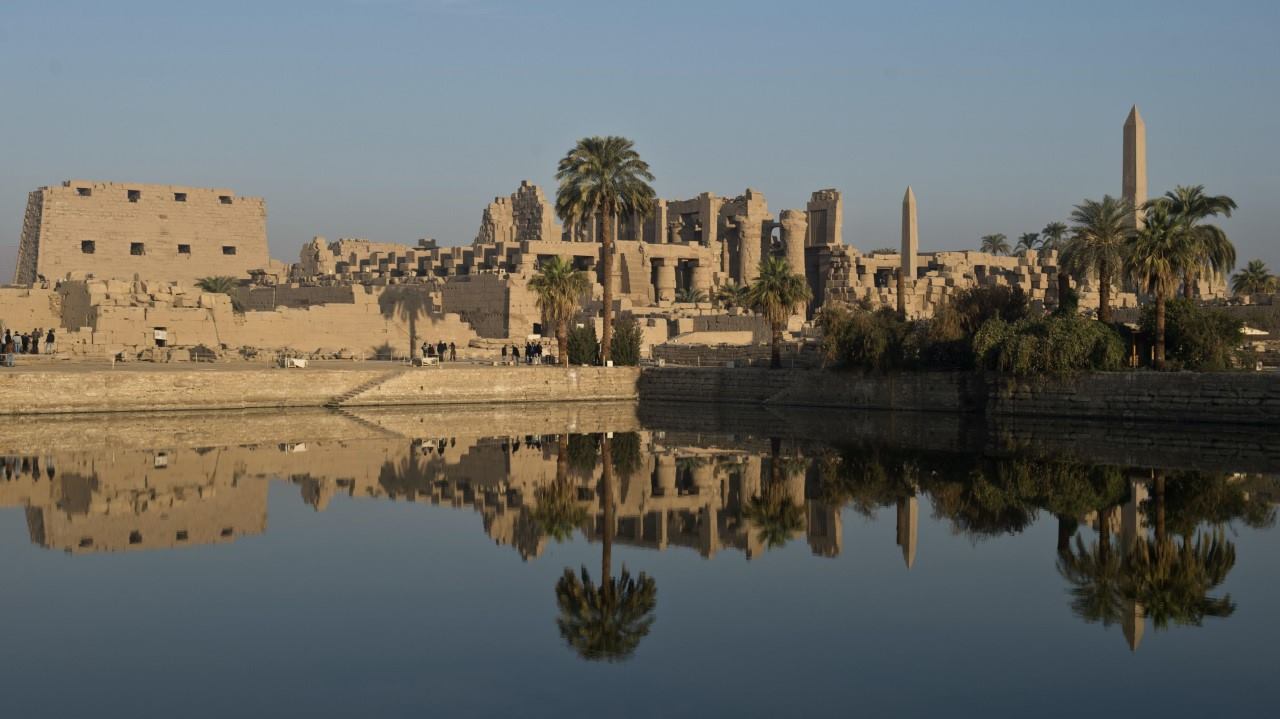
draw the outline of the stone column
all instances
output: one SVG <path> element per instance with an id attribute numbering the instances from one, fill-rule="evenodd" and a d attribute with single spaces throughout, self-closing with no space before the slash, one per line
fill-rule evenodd
<path id="1" fill-rule="evenodd" d="M 738 281 L 744 285 L 750 285 L 758 276 L 759 266 L 761 259 L 761 228 L 758 224 L 751 222 L 747 216 L 735 215 L 732 219 L 736 225 L 738 238 Z"/>
<path id="2" fill-rule="evenodd" d="M 691 280 L 693 289 L 702 291 L 710 298 L 712 291 L 712 279 L 713 275 L 712 268 L 704 265 L 704 261 L 700 259 L 693 267 Z"/>
<path id="3" fill-rule="evenodd" d="M 677 478 L 676 465 L 676 458 L 668 453 L 657 457 L 656 469 L 658 486 L 663 496 L 668 498 L 677 496 L 676 482 Z"/>
<path id="4" fill-rule="evenodd" d="M 657 276 L 655 296 L 659 302 L 675 300 L 676 290 L 676 260 L 669 258 L 657 259 Z"/>
<path id="5" fill-rule="evenodd" d="M 786 259 L 794 274 L 805 275 L 805 259 L 804 250 L 808 228 L 807 213 L 799 210 L 783 210 L 780 214 L 781 238 L 785 251 Z"/>
<path id="6" fill-rule="evenodd" d="M 663 244 L 668 242 L 667 235 L 668 220 L 667 219 L 667 203 L 663 200 L 656 200 L 654 203 L 653 211 L 650 217 L 645 220 L 645 222 L 651 222 L 654 229 L 654 242 L 658 244 Z M 643 233 L 639 239 L 643 239 Z"/>

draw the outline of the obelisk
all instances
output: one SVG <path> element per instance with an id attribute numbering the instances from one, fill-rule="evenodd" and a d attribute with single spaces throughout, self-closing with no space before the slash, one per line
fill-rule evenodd
<path id="1" fill-rule="evenodd" d="M 900 267 L 897 280 L 897 302 L 899 314 L 905 319 L 906 315 L 906 288 L 915 282 L 917 274 L 918 234 L 916 199 L 910 185 L 905 192 L 902 209 L 901 234 Z"/>
<path id="2" fill-rule="evenodd" d="M 1131 226 L 1135 229 L 1142 229 L 1144 221 L 1143 205 L 1147 200 L 1148 193 L 1147 182 L 1145 124 L 1135 104 L 1124 123 L 1123 136 L 1123 161 L 1122 196 L 1133 208 Z"/>

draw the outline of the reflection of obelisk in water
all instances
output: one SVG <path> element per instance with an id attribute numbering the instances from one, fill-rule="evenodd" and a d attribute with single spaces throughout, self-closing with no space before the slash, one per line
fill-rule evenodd
<path id="1" fill-rule="evenodd" d="M 1145 626 L 1144 610 L 1141 604 L 1135 601 L 1130 603 L 1126 608 L 1122 622 L 1124 636 L 1132 652 L 1136 650 L 1141 642 Z"/>
<path id="2" fill-rule="evenodd" d="M 896 525 L 897 537 L 896 543 L 901 547 L 906 565 L 909 569 L 913 566 L 916 555 L 918 528 L 918 499 L 914 496 L 907 498 L 901 498 L 897 500 L 897 521 Z"/>
<path id="3" fill-rule="evenodd" d="M 1133 551 L 1137 541 L 1145 536 L 1146 530 L 1145 516 L 1141 509 L 1141 505 L 1148 497 L 1148 488 L 1145 481 L 1133 478 L 1130 482 L 1129 498 L 1120 509 L 1120 534 L 1122 551 L 1126 553 Z"/>
<path id="4" fill-rule="evenodd" d="M 917 274 L 918 232 L 916 199 L 910 185 L 906 191 L 903 202 L 901 228 L 900 266 L 897 281 L 897 307 L 899 314 L 905 317 L 907 309 L 906 302 L 906 291 L 909 286 L 914 286 Z"/>
<path id="5" fill-rule="evenodd" d="M 1139 113 L 1138 108 L 1134 104 L 1124 124 L 1123 135 L 1123 161 L 1122 192 L 1123 198 L 1134 208 L 1130 225 L 1135 229 L 1142 229 L 1144 217 L 1142 207 L 1147 198 L 1146 146 L 1145 124 Z"/>

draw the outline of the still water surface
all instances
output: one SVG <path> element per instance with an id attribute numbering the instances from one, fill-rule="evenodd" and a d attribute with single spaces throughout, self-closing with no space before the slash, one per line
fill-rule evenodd
<path id="1" fill-rule="evenodd" d="M 0 647 L 0 707 L 11 717 L 506 716 L 1253 716 L 1271 711 L 1280 630 L 1280 536 L 1272 527 L 1280 488 L 1272 456 L 1232 437 L 1181 456 L 1156 444 L 1117 446 L 1119 430 L 1084 428 L 1093 445 L 1065 442 L 1051 424 L 1013 443 L 968 419 L 710 412 L 603 405 L 510 410 L 386 411 L 358 414 L 227 414 L 30 420 L 0 439 L 0 561 L 6 569 L 0 604 L 6 628 Z"/>

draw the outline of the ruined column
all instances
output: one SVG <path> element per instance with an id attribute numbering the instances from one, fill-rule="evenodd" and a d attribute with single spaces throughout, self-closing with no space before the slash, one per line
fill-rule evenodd
<path id="1" fill-rule="evenodd" d="M 655 296 L 659 302 L 675 300 L 676 290 L 676 260 L 669 258 L 656 260 L 657 279 L 655 289 Z"/>
<path id="2" fill-rule="evenodd" d="M 733 220 L 736 225 L 738 237 L 738 282 L 744 285 L 750 285 L 758 276 L 759 266 L 761 259 L 761 228 L 743 215 L 734 215 Z"/>
<path id="3" fill-rule="evenodd" d="M 1123 133 L 1123 147 L 1122 196 L 1134 208 L 1130 224 L 1133 229 L 1141 229 L 1144 224 L 1144 213 L 1141 207 L 1147 200 L 1146 145 L 1145 124 L 1139 113 L 1138 108 L 1134 104 L 1124 124 Z"/>
<path id="4" fill-rule="evenodd" d="M 804 251 L 808 228 L 807 213 L 800 210 L 783 210 L 780 214 L 781 238 L 785 251 L 785 256 L 794 274 L 805 275 L 805 256 Z"/>
<path id="5" fill-rule="evenodd" d="M 676 484 L 677 480 L 676 459 L 672 454 L 657 455 L 656 473 L 658 486 L 663 497 L 675 497 L 677 493 Z"/>
<path id="6" fill-rule="evenodd" d="M 712 268 L 704 264 L 703 260 L 699 259 L 693 267 L 691 280 L 693 289 L 702 291 L 710 298 L 712 291 Z"/>
<path id="7" fill-rule="evenodd" d="M 668 223 L 667 202 L 664 200 L 656 200 L 653 207 L 653 211 L 650 217 L 645 220 L 645 222 L 651 222 L 654 229 L 653 238 L 655 243 L 660 244 L 668 243 L 667 232 Z M 640 238 L 643 239 L 643 231 Z"/>

